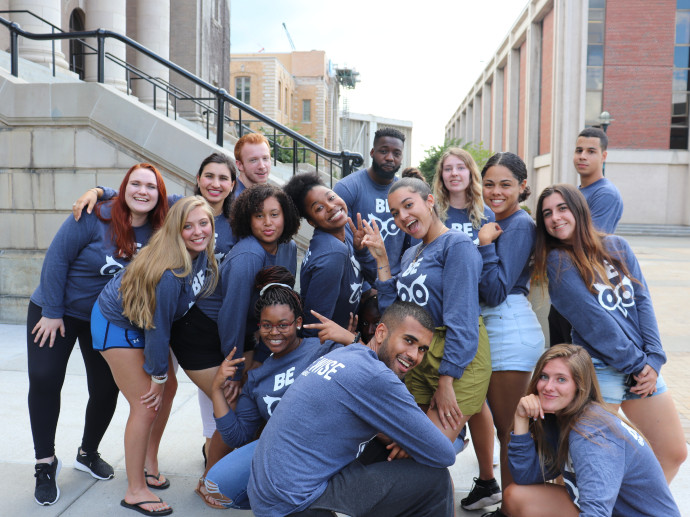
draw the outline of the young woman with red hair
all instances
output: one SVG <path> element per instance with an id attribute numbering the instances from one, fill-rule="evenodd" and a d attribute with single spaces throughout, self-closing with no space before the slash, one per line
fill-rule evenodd
<path id="1" fill-rule="evenodd" d="M 167 193 L 160 173 L 151 164 L 139 163 L 128 170 L 115 199 L 99 204 L 93 214 L 85 214 L 78 222 L 70 215 L 60 228 L 46 253 L 38 286 L 31 297 L 27 320 L 28 371 L 30 380 L 28 404 L 36 457 L 36 480 L 35 499 L 39 505 L 55 504 L 60 495 L 55 479 L 62 463 L 55 457 L 55 437 L 60 408 L 60 394 L 69 358 L 77 339 L 85 363 L 89 395 L 86 411 L 84 433 L 74 466 L 100 480 L 113 478 L 113 468 L 100 458 L 97 449 L 115 411 L 118 390 L 107 363 L 92 347 L 90 324 L 91 310 L 102 289 L 113 276 L 128 264 L 139 248 L 147 243 L 153 231 L 161 226 L 168 210 Z"/>

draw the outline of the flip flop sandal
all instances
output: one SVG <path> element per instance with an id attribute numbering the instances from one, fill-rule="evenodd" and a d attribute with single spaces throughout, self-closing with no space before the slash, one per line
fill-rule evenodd
<path id="1" fill-rule="evenodd" d="M 215 497 L 206 490 L 205 483 L 205 479 L 201 477 L 197 486 L 194 491 L 200 496 L 205 504 L 210 507 L 214 509 L 228 509 L 228 507 L 223 504 L 224 502 L 228 504 L 232 502 L 228 498 L 221 500 Z"/>
<path id="2" fill-rule="evenodd" d="M 166 489 L 170 486 L 170 481 L 166 478 L 164 483 L 158 484 L 149 483 L 147 479 L 146 483 L 149 488 L 161 490 Z M 145 472 L 145 478 L 150 478 L 157 480 L 155 481 L 160 481 L 161 474 L 159 471 L 158 475 L 149 474 Z"/>
<path id="3" fill-rule="evenodd" d="M 153 501 L 143 501 L 136 503 L 128 503 L 123 499 L 120 503 L 122 507 L 133 510 L 145 515 L 152 516 L 162 516 L 169 515 L 173 512 L 173 508 L 168 508 L 157 510 L 147 510 L 141 507 L 142 505 L 149 504 L 154 504 L 164 502 L 160 499 Z"/>

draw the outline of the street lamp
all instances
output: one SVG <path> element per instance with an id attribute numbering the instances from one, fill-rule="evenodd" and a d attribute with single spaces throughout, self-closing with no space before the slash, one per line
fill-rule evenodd
<path id="1" fill-rule="evenodd" d="M 599 120 L 601 124 L 602 129 L 606 134 L 608 126 L 616 119 L 611 118 L 610 112 L 604 111 L 599 115 Z"/>

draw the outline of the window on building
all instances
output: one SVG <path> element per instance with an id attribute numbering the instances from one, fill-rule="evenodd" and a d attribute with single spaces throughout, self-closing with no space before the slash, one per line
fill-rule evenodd
<path id="1" fill-rule="evenodd" d="M 289 88 L 285 87 L 285 112 L 286 114 L 289 113 L 288 96 L 288 89 Z"/>
<path id="2" fill-rule="evenodd" d="M 281 110 L 282 108 L 282 81 L 279 81 L 278 84 L 278 90 L 277 94 L 278 100 L 278 109 Z"/>
<path id="3" fill-rule="evenodd" d="M 239 100 L 247 104 L 250 104 L 250 78 L 246 76 L 242 76 L 240 77 L 236 77 L 235 82 L 235 97 Z"/>
<path id="4" fill-rule="evenodd" d="M 589 4 L 588 19 L 586 86 L 585 109 L 585 124 L 589 126 L 600 125 L 599 117 L 603 109 L 604 54 L 605 26 L 605 16 L 606 0 L 590 0 Z"/>
<path id="5" fill-rule="evenodd" d="M 689 127 L 688 99 L 690 92 L 689 76 L 690 70 L 690 0 L 677 0 L 674 59 L 672 105 L 672 114 L 670 132 L 670 149 L 688 149 Z"/>
<path id="6" fill-rule="evenodd" d="M 303 100 L 302 103 L 302 121 L 305 122 L 311 122 L 311 100 Z"/>

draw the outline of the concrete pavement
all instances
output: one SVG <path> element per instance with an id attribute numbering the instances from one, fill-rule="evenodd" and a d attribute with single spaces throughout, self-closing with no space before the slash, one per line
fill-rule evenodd
<path id="1" fill-rule="evenodd" d="M 55 516 L 80 517 L 106 512 L 110 517 L 133 517 L 134 513 L 118 506 L 127 486 L 124 468 L 123 435 L 128 412 L 126 402 L 121 395 L 117 411 L 100 449 L 102 456 L 116 468 L 116 477 L 109 481 L 96 481 L 86 474 L 75 470 L 72 466 L 81 437 L 86 396 L 86 383 L 81 355 L 75 350 L 70 361 L 62 395 L 62 407 L 56 440 L 57 455 L 63 462 L 63 468 L 57 479 L 62 496 L 54 506 L 40 507 L 34 502 L 33 451 L 26 400 L 28 389 L 24 327 L 15 325 L 0 325 L 0 427 L 2 431 L 0 443 L 0 515 L 51 517 Z M 686 440 L 690 442 L 690 381 L 687 374 L 690 369 L 690 320 L 687 316 L 690 305 L 690 238 L 656 237 L 629 237 L 630 241 L 639 259 L 652 293 L 664 345 L 669 359 L 663 373 L 673 395 L 685 428 Z M 233 510 L 223 512 L 206 507 L 193 491 L 203 466 L 200 448 L 203 441 L 195 386 L 181 372 L 178 391 L 160 453 L 161 470 L 171 479 L 171 488 L 160 493 L 175 509 L 173 516 L 207 516 L 250 517 L 252 512 Z M 457 516 L 480 516 L 482 511 L 466 512 L 459 508 L 459 500 L 466 495 L 477 472 L 473 449 L 469 448 L 461 454 L 451 470 L 455 484 Z M 690 460 L 682 468 L 670 487 L 683 515 L 690 517 Z"/>

